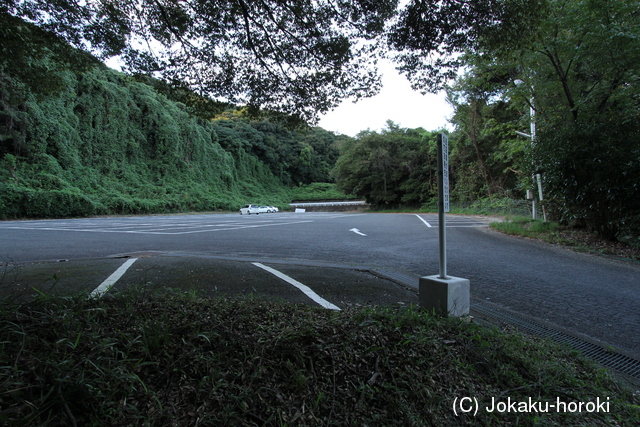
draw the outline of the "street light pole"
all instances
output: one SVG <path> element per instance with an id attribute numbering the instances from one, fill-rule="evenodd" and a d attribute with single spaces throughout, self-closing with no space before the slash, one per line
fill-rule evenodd
<path id="1" fill-rule="evenodd" d="M 531 142 L 532 147 L 535 142 L 536 133 L 535 110 L 533 106 L 533 96 L 530 102 L 530 122 Z M 537 212 L 536 205 L 535 190 L 532 201 L 532 219 L 537 219 Z M 535 188 L 535 173 L 532 176 L 532 182 Z"/>

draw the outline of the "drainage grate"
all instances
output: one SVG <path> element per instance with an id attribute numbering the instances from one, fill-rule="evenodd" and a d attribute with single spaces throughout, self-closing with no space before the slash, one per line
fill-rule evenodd
<path id="1" fill-rule="evenodd" d="M 607 348 L 589 342 L 541 324 L 496 308 L 485 303 L 471 303 L 470 309 L 482 315 L 514 326 L 525 332 L 549 338 L 557 342 L 568 345 L 577 350 L 587 357 L 606 367 L 640 380 L 640 361 Z M 397 283 L 417 289 L 419 278 L 383 269 L 375 269 L 370 271 Z"/>
<path id="2" fill-rule="evenodd" d="M 538 323 L 534 322 L 495 308 L 483 303 L 471 303 L 471 310 L 479 313 L 483 316 L 487 316 L 508 324 L 515 326 L 521 330 L 533 334 L 549 338 L 559 343 L 566 344 L 582 353 L 586 357 L 590 358 L 604 366 L 640 380 L 640 361 L 614 351 L 559 331 Z"/>

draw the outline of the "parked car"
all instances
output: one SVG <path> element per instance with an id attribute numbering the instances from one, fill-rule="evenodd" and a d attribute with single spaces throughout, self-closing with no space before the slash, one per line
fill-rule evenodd
<path id="1" fill-rule="evenodd" d="M 249 215 L 253 213 L 258 214 L 260 213 L 260 208 L 258 205 L 248 204 L 241 208 L 240 209 L 240 213 L 241 215 L 245 214 Z"/>
<path id="2" fill-rule="evenodd" d="M 265 206 L 260 206 L 258 209 L 259 213 L 270 213 L 271 211 L 271 209 L 269 207 Z"/>
<path id="3" fill-rule="evenodd" d="M 280 212 L 278 211 L 280 210 L 276 207 L 272 206 L 268 207 L 270 208 L 272 213 Z"/>

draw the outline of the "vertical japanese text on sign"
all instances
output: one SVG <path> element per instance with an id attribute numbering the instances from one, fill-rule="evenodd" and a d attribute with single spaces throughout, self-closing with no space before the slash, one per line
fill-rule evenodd
<path id="1" fill-rule="evenodd" d="M 442 163 L 443 183 L 442 181 L 443 189 L 443 204 L 444 212 L 450 212 L 449 201 L 449 177 L 448 154 L 448 139 L 447 135 L 443 132 L 441 137 L 442 145 Z"/>

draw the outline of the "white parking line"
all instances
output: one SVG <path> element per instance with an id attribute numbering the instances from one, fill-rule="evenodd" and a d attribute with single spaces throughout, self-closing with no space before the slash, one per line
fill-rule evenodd
<path id="1" fill-rule="evenodd" d="M 479 224 L 471 225 L 447 225 L 447 228 L 488 228 L 489 226 L 485 224 L 483 224 L 477 223 Z"/>
<path id="2" fill-rule="evenodd" d="M 427 227 L 431 228 L 433 226 L 430 223 L 425 220 L 420 216 L 416 214 L 416 215 L 421 221 L 425 223 Z"/>
<path id="3" fill-rule="evenodd" d="M 304 293 L 310 298 L 317 303 L 323 307 L 329 309 L 340 311 L 340 308 L 327 301 L 315 293 L 311 288 L 280 272 L 279 271 L 264 265 L 260 263 L 254 262 L 252 264 L 269 272 L 294 286 L 300 290 Z"/>
<path id="4" fill-rule="evenodd" d="M 163 235 L 178 235 L 200 233 L 207 233 L 220 231 L 237 230 L 252 228 L 289 225 L 314 222 L 311 220 L 306 220 L 302 221 L 295 221 L 276 223 L 262 223 L 254 225 L 231 224 L 223 228 L 211 229 L 212 228 L 188 231 L 158 231 L 161 230 L 170 230 L 174 227 L 168 226 L 162 228 L 135 230 L 128 230 L 115 228 L 111 229 L 104 228 L 100 229 L 96 228 L 68 228 L 46 227 L 11 226 L 0 227 L 0 229 L 40 230 L 45 231 L 60 231 L 83 232 L 108 233 L 140 234 Z M 213 226 L 204 224 L 199 227 L 211 227 Z M 184 229 L 184 227 L 178 229 Z"/>
<path id="5" fill-rule="evenodd" d="M 124 274 L 128 269 L 138 258 L 129 259 L 122 265 L 112 274 L 94 290 L 90 293 L 89 298 L 99 298 L 109 290 Z"/>

